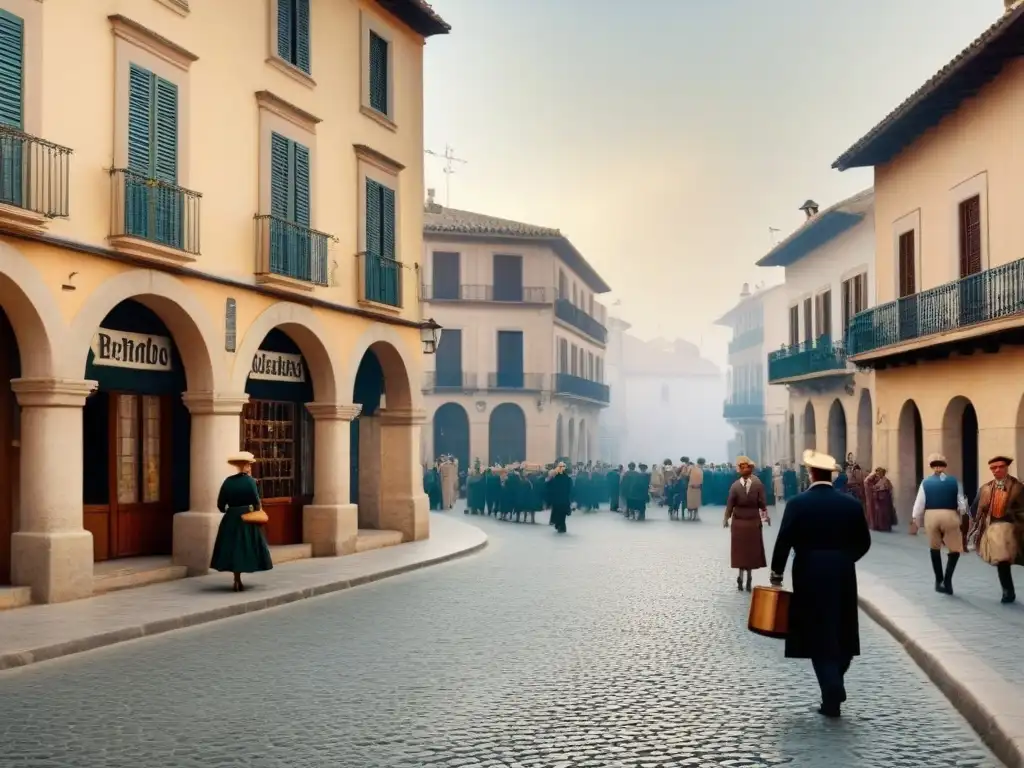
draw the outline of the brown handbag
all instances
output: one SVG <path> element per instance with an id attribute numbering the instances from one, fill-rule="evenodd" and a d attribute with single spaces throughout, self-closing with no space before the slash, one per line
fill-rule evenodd
<path id="1" fill-rule="evenodd" d="M 263 525 L 269 522 L 269 517 L 265 511 L 261 510 L 255 510 L 251 505 L 248 512 L 242 514 L 241 518 L 244 522 L 257 525 Z"/>

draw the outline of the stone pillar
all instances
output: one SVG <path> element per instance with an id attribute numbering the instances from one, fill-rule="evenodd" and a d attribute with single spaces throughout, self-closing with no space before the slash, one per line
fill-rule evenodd
<path id="1" fill-rule="evenodd" d="M 242 408 L 249 398 L 246 393 L 184 392 L 182 398 L 191 415 L 190 466 L 190 510 L 173 515 L 173 560 L 176 565 L 185 565 L 190 576 L 208 573 L 214 544 L 223 512 L 217 508 L 217 499 L 222 482 L 232 471 L 226 461 L 229 455 L 238 451 L 241 442 L 240 419 Z"/>
<path id="2" fill-rule="evenodd" d="M 12 535 L 12 581 L 14 585 L 31 587 L 33 601 L 39 603 L 61 602 L 89 596 L 93 588 L 93 537 L 83 526 L 83 408 L 88 394 L 96 388 L 98 382 L 87 380 L 36 378 L 12 379 L 11 385 L 21 408 L 20 529 Z"/>
<path id="3" fill-rule="evenodd" d="M 379 412 L 380 431 L 381 501 L 379 524 L 380 529 L 397 530 L 402 532 L 404 542 L 429 538 L 429 505 L 427 495 L 423 492 L 422 473 L 416 461 L 416 448 L 419 444 L 420 426 L 426 422 L 424 411 L 410 409 L 384 409 Z"/>
<path id="4" fill-rule="evenodd" d="M 314 475 L 314 503 L 303 508 L 303 542 L 311 545 L 313 557 L 337 556 L 355 553 L 358 528 L 358 506 L 350 503 L 350 457 L 351 423 L 360 413 L 361 405 L 313 402 L 305 405 L 315 420 Z"/>
<path id="5" fill-rule="evenodd" d="M 470 459 L 471 463 L 478 457 L 481 462 L 482 466 L 490 466 L 489 425 L 488 412 L 482 413 L 476 412 L 475 405 L 469 416 L 470 442 Z"/>

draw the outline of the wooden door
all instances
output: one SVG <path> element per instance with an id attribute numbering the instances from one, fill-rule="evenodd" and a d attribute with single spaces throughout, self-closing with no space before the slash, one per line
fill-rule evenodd
<path id="1" fill-rule="evenodd" d="M 274 545 L 302 543 L 302 511 L 304 499 L 301 477 L 301 440 L 298 412 L 299 405 L 288 401 L 252 400 L 244 406 L 242 424 L 244 449 L 253 453 L 257 460 L 253 466 L 252 473 L 257 482 L 264 508 L 270 518 L 266 528 L 268 543 Z"/>
<path id="2" fill-rule="evenodd" d="M 522 331 L 497 331 L 497 386 L 501 388 L 522 388 L 524 384 L 524 344 Z"/>
<path id="3" fill-rule="evenodd" d="M 504 301 L 519 302 L 523 301 L 523 269 L 522 256 L 516 255 L 494 254 L 493 259 L 493 297 L 495 301 Z"/>
<path id="4" fill-rule="evenodd" d="M 431 299 L 436 300 L 457 300 L 461 298 L 460 266 L 460 254 L 452 252 L 433 252 L 432 275 L 433 288 Z"/>
<path id="5" fill-rule="evenodd" d="M 112 393 L 110 434 L 114 437 L 111 441 L 110 552 L 112 558 L 171 554 L 173 532 L 170 467 L 171 401 L 165 396 Z"/>

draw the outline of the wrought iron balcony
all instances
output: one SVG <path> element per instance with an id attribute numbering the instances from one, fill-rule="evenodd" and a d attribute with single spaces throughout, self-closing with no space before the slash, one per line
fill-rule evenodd
<path id="1" fill-rule="evenodd" d="M 6 205 L 36 214 L 43 218 L 62 218 L 68 215 L 70 149 L 41 139 L 10 127 L 0 125 L 0 204 Z"/>
<path id="2" fill-rule="evenodd" d="M 475 373 L 469 373 L 461 371 L 448 371 L 443 370 L 437 371 L 425 372 L 423 390 L 427 392 L 434 391 L 473 391 L 477 389 L 477 377 Z"/>
<path id="3" fill-rule="evenodd" d="M 723 406 L 723 418 L 734 421 L 763 419 L 765 414 L 763 392 L 756 391 L 747 394 L 745 398 L 733 401 L 726 401 Z"/>
<path id="4" fill-rule="evenodd" d="M 426 301 L 450 301 L 549 304 L 553 301 L 555 289 L 541 286 L 514 286 L 504 285 L 496 289 L 494 285 L 473 284 L 447 285 L 436 283 L 432 285 L 421 285 L 421 298 Z"/>
<path id="5" fill-rule="evenodd" d="M 566 299 L 558 298 L 555 302 L 555 316 L 561 320 L 569 324 L 595 340 L 603 344 L 607 342 L 607 331 L 605 326 Z"/>
<path id="6" fill-rule="evenodd" d="M 398 308 L 402 308 L 403 269 L 400 261 L 386 256 L 366 252 L 359 254 L 361 281 L 360 299 L 366 301 Z"/>
<path id="7" fill-rule="evenodd" d="M 540 373 L 524 373 L 520 371 L 500 371 L 487 374 L 487 390 L 516 390 L 534 392 L 542 391 L 547 388 L 546 383 L 547 375 Z"/>
<path id="8" fill-rule="evenodd" d="M 987 322 L 1006 319 L 1024 313 L 1024 258 L 925 291 L 874 307 L 856 315 L 851 322 L 848 338 L 848 355 L 858 356 L 888 347 L 976 326 Z"/>
<path id="9" fill-rule="evenodd" d="M 555 385 L 554 390 L 555 394 L 582 398 L 605 405 L 610 404 L 610 389 L 608 385 L 592 381 L 571 374 L 559 373 L 555 375 Z"/>
<path id="10" fill-rule="evenodd" d="M 256 215 L 255 220 L 257 244 L 257 261 L 256 274 L 260 276 L 271 275 L 320 286 L 328 285 L 328 252 L 331 236 L 302 225 L 271 215 Z"/>
<path id="11" fill-rule="evenodd" d="M 813 377 L 817 375 L 834 375 L 848 371 L 846 351 L 841 343 L 832 341 L 829 337 L 821 337 L 815 342 L 806 342 L 771 352 L 768 356 L 768 383 L 781 383 L 789 380 Z"/>
<path id="12" fill-rule="evenodd" d="M 113 203 L 111 238 L 137 238 L 194 256 L 200 255 L 200 212 L 201 194 L 127 169 L 111 169 Z"/>
<path id="13" fill-rule="evenodd" d="M 758 327 L 746 331 L 734 337 L 729 343 L 728 352 L 732 354 L 754 346 L 761 345 L 764 339 L 764 331 L 763 327 Z"/>

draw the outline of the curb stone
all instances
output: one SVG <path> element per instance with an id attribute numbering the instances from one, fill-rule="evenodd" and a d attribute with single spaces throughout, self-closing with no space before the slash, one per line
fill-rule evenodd
<path id="1" fill-rule="evenodd" d="M 368 574 L 295 590 L 266 598 L 257 598 L 238 603 L 120 629 L 33 649 L 0 654 L 0 672 L 101 648 L 128 641 L 212 622 L 222 619 L 256 612 L 302 600 L 334 593 L 454 560 L 479 552 L 488 545 L 488 538 L 484 539 L 468 548 Z"/>

